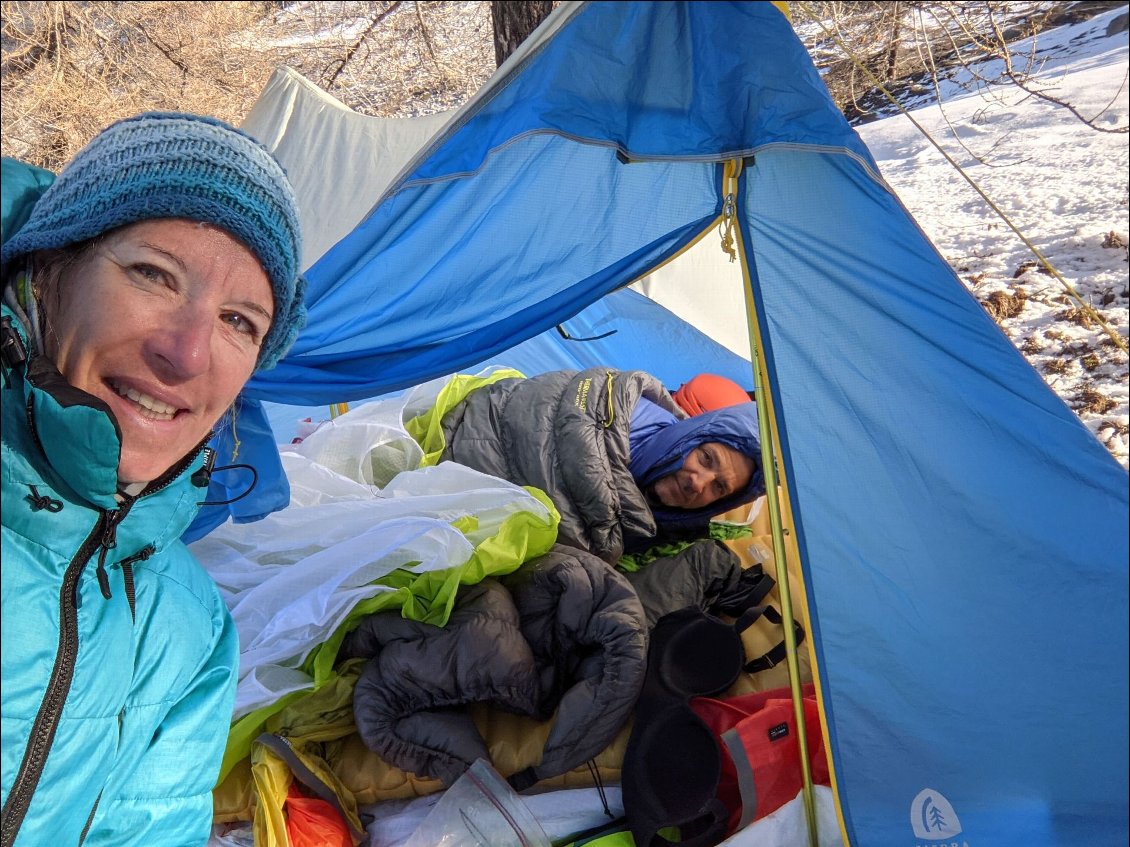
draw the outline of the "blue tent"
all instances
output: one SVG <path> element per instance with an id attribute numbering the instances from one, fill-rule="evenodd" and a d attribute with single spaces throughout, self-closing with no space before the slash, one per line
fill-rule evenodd
<path id="1" fill-rule="evenodd" d="M 277 369 L 256 378 L 248 397 L 291 405 L 357 401 L 495 359 L 529 338 L 601 334 L 594 324 L 614 325 L 618 303 L 603 298 L 677 254 L 706 231 L 729 225 L 767 377 L 790 532 L 801 558 L 818 688 L 844 840 L 858 845 L 1124 845 L 1128 837 L 1128 704 L 1127 475 L 1017 352 L 927 240 L 881 176 L 863 143 L 835 107 L 778 5 L 745 2 L 565 3 L 474 100 L 444 124 L 379 197 L 361 198 L 369 212 L 309 268 L 311 321 L 293 352 Z M 653 333 L 600 353 L 605 364 L 633 368 L 667 344 L 658 318 Z M 609 311 L 577 330 L 569 324 L 594 303 Z M 315 174 L 328 160 L 321 146 L 303 153 Z M 687 376 L 725 359 L 683 363 Z"/>

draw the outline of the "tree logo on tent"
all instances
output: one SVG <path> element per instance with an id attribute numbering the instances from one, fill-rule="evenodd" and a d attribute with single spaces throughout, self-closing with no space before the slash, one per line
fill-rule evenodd
<path id="1" fill-rule="evenodd" d="M 915 837 L 932 841 L 937 841 L 955 836 L 961 833 L 962 829 L 960 822 L 950 802 L 938 791 L 929 788 L 921 790 L 911 804 L 910 817 Z"/>

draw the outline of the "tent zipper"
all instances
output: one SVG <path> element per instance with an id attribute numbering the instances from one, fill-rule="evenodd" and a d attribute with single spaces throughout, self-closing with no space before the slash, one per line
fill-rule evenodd
<path id="1" fill-rule="evenodd" d="M 738 184 L 738 180 L 743 169 L 743 159 L 736 158 L 725 161 L 723 168 L 723 201 L 721 215 L 719 222 L 722 250 L 728 254 L 732 263 L 738 260 L 738 250 L 735 242 L 736 212 Z"/>

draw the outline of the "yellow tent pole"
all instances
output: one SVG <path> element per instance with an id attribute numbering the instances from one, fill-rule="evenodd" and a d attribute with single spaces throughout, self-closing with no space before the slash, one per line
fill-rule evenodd
<path id="1" fill-rule="evenodd" d="M 740 257 L 753 361 L 761 456 L 781 607 L 788 673 L 793 704 L 803 781 L 802 792 L 810 847 L 818 845 L 816 814 L 811 762 L 809 758 L 806 727 L 791 595 L 779 496 L 779 486 L 774 452 L 776 421 L 770 405 L 768 378 L 764 363 L 762 337 L 754 306 L 748 261 L 736 214 L 738 180 L 742 170 L 742 160 L 730 160 L 724 166 L 724 213 L 731 219 L 724 224 L 723 247 L 734 259 L 733 244 Z"/>

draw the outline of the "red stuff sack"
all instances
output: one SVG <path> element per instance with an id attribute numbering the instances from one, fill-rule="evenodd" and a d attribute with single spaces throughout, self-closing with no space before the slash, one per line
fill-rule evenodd
<path id="1" fill-rule="evenodd" d="M 789 687 L 724 699 L 697 697 L 690 700 L 690 707 L 717 738 L 722 752 L 722 766 L 717 796 L 730 813 L 728 832 L 733 832 L 774 812 L 797 795 L 803 784 L 794 708 Z M 830 785 L 830 779 L 826 753 L 813 686 L 803 685 L 805 725 L 813 784 Z"/>

